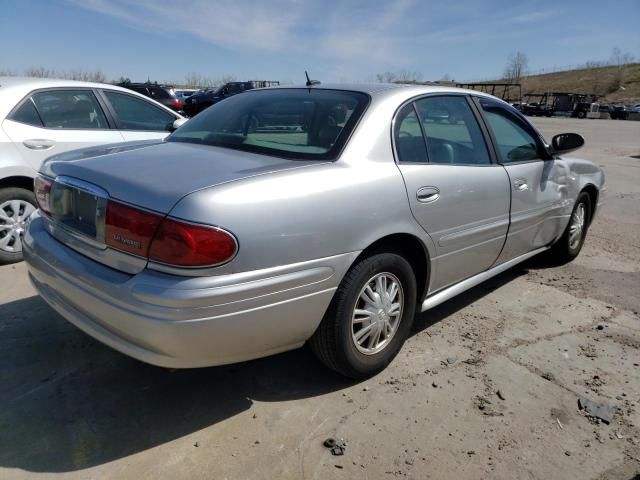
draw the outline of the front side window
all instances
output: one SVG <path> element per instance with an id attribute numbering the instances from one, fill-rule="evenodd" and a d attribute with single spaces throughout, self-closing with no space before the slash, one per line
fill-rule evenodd
<path id="1" fill-rule="evenodd" d="M 254 91 L 231 97 L 214 105 L 192 119 L 167 139 L 171 141 L 204 144 L 273 155 L 289 158 L 326 160 L 335 159 L 368 103 L 368 96 L 357 92 L 314 89 L 285 89 Z"/>
<path id="2" fill-rule="evenodd" d="M 109 101 L 119 120 L 120 126 L 123 130 L 156 131 L 168 131 L 176 118 L 171 114 L 140 98 L 125 94 L 107 91 L 105 89 L 104 93 Z"/>
<path id="3" fill-rule="evenodd" d="M 502 163 L 510 163 L 540 159 L 538 147 L 535 137 L 528 131 L 524 127 L 519 119 L 513 114 L 497 103 L 482 99 L 480 101 L 486 120 L 493 133 Z"/>
<path id="4" fill-rule="evenodd" d="M 466 98 L 462 96 L 435 96 L 426 97 L 415 102 L 416 108 L 426 136 L 429 162 L 439 164 L 454 164 L 485 165 L 491 163 L 486 144 L 481 130 Z"/>
<path id="5" fill-rule="evenodd" d="M 106 118 L 99 104 L 92 91 L 86 90 L 59 90 L 35 93 L 32 98 L 46 128 L 61 129 L 109 129 Z"/>

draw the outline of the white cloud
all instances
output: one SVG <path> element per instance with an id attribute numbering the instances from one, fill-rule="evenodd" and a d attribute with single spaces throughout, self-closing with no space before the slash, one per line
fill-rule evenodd
<path id="1" fill-rule="evenodd" d="M 167 33 L 186 33 L 216 45 L 227 47 L 250 47 L 258 49 L 276 49 L 282 47 L 292 40 L 292 33 L 301 18 L 303 2 L 299 0 L 271 0 L 267 2 L 241 2 L 230 0 L 221 0 L 214 2 L 203 0 L 197 0 L 162 2 L 155 0 L 68 0 L 79 7 L 123 20 L 135 27 L 148 31 Z"/>

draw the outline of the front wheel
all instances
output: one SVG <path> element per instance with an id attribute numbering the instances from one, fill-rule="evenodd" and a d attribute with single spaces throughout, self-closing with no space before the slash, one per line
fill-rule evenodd
<path id="1" fill-rule="evenodd" d="M 26 220 L 36 208 L 34 195 L 31 191 L 21 188 L 16 188 L 13 187 L 0 189 L 0 265 L 8 264 L 18 262 L 22 260 L 22 241 Z"/>
<path id="2" fill-rule="evenodd" d="M 343 375 L 353 378 L 365 378 L 371 376 L 385 368 L 398 353 L 409 333 L 415 313 L 416 301 L 416 281 L 412 268 L 402 256 L 392 253 L 381 253 L 361 260 L 350 269 L 341 283 L 320 325 L 310 340 L 310 345 L 314 353 L 325 365 Z"/>

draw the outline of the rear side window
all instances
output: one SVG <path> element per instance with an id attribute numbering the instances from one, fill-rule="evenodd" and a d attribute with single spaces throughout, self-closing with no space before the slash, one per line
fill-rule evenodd
<path id="1" fill-rule="evenodd" d="M 121 128 L 125 130 L 156 131 L 168 131 L 176 117 L 168 113 L 153 105 L 149 102 L 131 95 L 107 91 L 105 89 L 104 93 L 109 101 L 118 118 Z"/>
<path id="2" fill-rule="evenodd" d="M 416 108 L 426 136 L 429 162 L 440 164 L 459 164 L 482 165 L 491 163 L 484 137 L 471 108 L 465 97 L 461 96 L 434 96 L 424 98 L 415 102 Z"/>
<path id="3" fill-rule="evenodd" d="M 360 92 L 314 89 L 283 89 L 255 91 L 233 96 L 214 105 L 192 119 L 169 137 L 168 141 L 198 143 L 292 158 L 325 160 L 335 159 L 368 103 L 368 96 Z"/>
<path id="4" fill-rule="evenodd" d="M 502 163 L 509 163 L 534 160 L 540 158 L 536 140 L 532 133 L 526 130 L 520 119 L 500 105 L 486 100 L 481 100 L 480 103 L 483 109 L 484 115 L 494 136 L 501 159 Z"/>
<path id="5" fill-rule="evenodd" d="M 395 125 L 396 148 L 398 156 L 398 161 L 404 163 L 428 163 L 426 146 L 421 127 L 413 105 L 412 103 L 403 107 L 396 116 Z"/>
<path id="6" fill-rule="evenodd" d="M 38 127 L 42 127 L 43 125 L 41 120 L 33 103 L 31 99 L 27 99 L 11 116 L 10 119 L 14 121 Z"/>
<path id="7" fill-rule="evenodd" d="M 105 129 L 109 128 L 106 118 L 92 91 L 86 90 L 59 90 L 35 93 L 32 98 L 46 128 L 61 129 Z"/>

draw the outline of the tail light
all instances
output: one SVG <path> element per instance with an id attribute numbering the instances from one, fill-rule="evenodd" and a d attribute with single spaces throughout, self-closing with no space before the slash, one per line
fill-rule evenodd
<path id="1" fill-rule="evenodd" d="M 34 192 L 37 204 L 39 208 L 43 213 L 47 215 L 51 215 L 50 204 L 50 197 L 53 181 L 41 175 L 36 175 L 34 182 Z"/>
<path id="2" fill-rule="evenodd" d="M 144 257 L 148 257 L 149 246 L 154 235 L 163 218 L 163 216 L 131 207 L 120 203 L 109 201 L 107 205 L 107 209 L 105 221 L 105 243 L 109 246 L 125 252 Z"/>
<path id="3" fill-rule="evenodd" d="M 112 248 L 136 255 L 146 257 L 151 261 L 179 267 L 198 267 L 219 265 L 232 259 L 237 252 L 238 247 L 234 236 L 222 229 L 215 227 L 185 222 L 142 210 L 109 200 L 105 223 L 105 243 Z"/>
<path id="4" fill-rule="evenodd" d="M 172 100 L 175 108 L 177 109 L 181 109 L 183 106 L 183 102 L 176 98 Z"/>
<path id="5" fill-rule="evenodd" d="M 149 260 L 172 265 L 190 267 L 219 265 L 232 259 L 237 251 L 237 242 L 231 234 L 219 228 L 215 227 L 187 223 L 173 219 L 165 218 L 162 222 L 153 240 L 149 253 Z"/>

